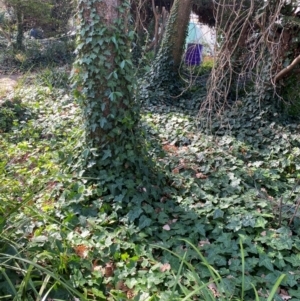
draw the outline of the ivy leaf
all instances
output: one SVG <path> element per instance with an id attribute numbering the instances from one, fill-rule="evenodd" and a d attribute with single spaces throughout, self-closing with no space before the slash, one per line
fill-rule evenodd
<path id="1" fill-rule="evenodd" d="M 133 208 L 135 209 L 131 209 L 128 214 L 128 217 L 130 221 L 134 221 L 136 219 L 142 214 L 143 210 L 140 208 Z"/>
<path id="2" fill-rule="evenodd" d="M 195 227 L 194 226 L 195 231 L 196 231 L 203 236 L 207 235 L 206 234 L 205 227 L 203 224 L 197 223 Z"/>
<path id="3" fill-rule="evenodd" d="M 121 203 L 123 201 L 124 197 L 124 196 L 125 195 L 121 194 L 117 196 L 115 196 L 114 200 L 117 202 Z"/>
<path id="4" fill-rule="evenodd" d="M 214 211 L 213 218 L 214 219 L 216 219 L 223 218 L 224 214 L 224 213 L 221 209 L 217 209 Z"/>
<path id="5" fill-rule="evenodd" d="M 124 69 L 125 65 L 125 62 L 127 61 L 123 60 L 120 64 L 120 68 L 123 69 Z"/>
<path id="6" fill-rule="evenodd" d="M 105 127 L 103 126 L 107 123 L 107 119 L 105 117 L 101 117 L 100 120 L 100 127 L 103 128 Z"/>
<path id="7" fill-rule="evenodd" d="M 49 240 L 49 239 L 48 237 L 44 235 L 42 235 L 34 237 L 30 240 L 33 242 L 39 243 L 43 243 Z"/>
<path id="8" fill-rule="evenodd" d="M 267 220 L 266 220 L 262 217 L 260 216 L 256 219 L 255 226 L 253 227 L 258 228 L 265 228 L 266 223 L 267 225 Z"/>
<path id="9" fill-rule="evenodd" d="M 151 225 L 152 224 L 152 220 L 144 215 L 142 215 L 139 220 L 139 225 L 138 225 L 140 229 L 146 228 L 147 227 Z"/>
<path id="10" fill-rule="evenodd" d="M 104 150 L 104 152 L 103 150 L 104 154 L 102 158 L 103 161 L 112 156 L 111 150 Z"/>
<path id="11" fill-rule="evenodd" d="M 118 44 L 115 36 L 114 35 L 111 39 L 113 43 L 114 43 L 116 48 L 118 49 Z"/>
<path id="12" fill-rule="evenodd" d="M 270 258 L 267 255 L 263 254 L 259 254 L 261 255 L 258 257 L 260 257 L 259 266 L 263 266 L 267 268 L 268 270 L 273 271 L 274 271 L 274 268 Z"/>

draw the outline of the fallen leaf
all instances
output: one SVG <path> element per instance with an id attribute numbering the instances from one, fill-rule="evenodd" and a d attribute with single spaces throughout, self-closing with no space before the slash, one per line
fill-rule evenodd
<path id="1" fill-rule="evenodd" d="M 207 176 L 202 173 L 198 173 L 194 176 L 196 176 L 196 178 L 201 179 L 206 179 L 209 177 Z"/>
<path id="2" fill-rule="evenodd" d="M 175 168 L 171 171 L 175 174 L 178 174 L 179 173 L 179 169 L 177 168 Z"/>
<path id="3" fill-rule="evenodd" d="M 169 263 L 167 263 L 163 264 L 160 268 L 160 271 L 163 272 L 167 271 L 171 269 L 171 267 Z"/>
<path id="4" fill-rule="evenodd" d="M 211 283 L 206 286 L 210 289 L 213 294 L 214 297 L 219 297 L 220 295 L 217 289 L 217 285 L 216 287 L 215 283 Z"/>
<path id="5" fill-rule="evenodd" d="M 171 228 L 170 227 L 167 223 L 164 227 L 163 225 L 163 229 L 167 231 L 170 231 Z"/>
<path id="6" fill-rule="evenodd" d="M 205 240 L 203 241 L 199 241 L 198 246 L 201 247 L 202 247 L 207 244 L 210 244 L 209 240 Z"/>
<path id="7" fill-rule="evenodd" d="M 282 289 L 281 288 L 279 294 L 281 298 L 285 301 L 286 300 L 288 300 L 292 298 L 288 293 L 286 290 Z"/>
<path id="8" fill-rule="evenodd" d="M 74 247 L 75 252 L 78 256 L 82 258 L 86 258 L 88 256 L 88 252 L 89 250 L 87 246 L 83 245 L 79 245 Z"/>
<path id="9" fill-rule="evenodd" d="M 114 264 L 111 262 L 107 263 L 106 264 L 106 265 L 103 270 L 104 275 L 105 277 L 109 277 L 113 276 L 114 272 Z"/>

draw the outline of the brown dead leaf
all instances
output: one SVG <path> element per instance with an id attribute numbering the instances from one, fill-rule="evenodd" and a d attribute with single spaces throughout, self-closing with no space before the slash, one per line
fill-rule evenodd
<path id="1" fill-rule="evenodd" d="M 219 297 L 220 295 L 217 289 L 217 287 L 215 283 L 211 283 L 206 286 L 210 289 L 214 297 Z"/>
<path id="2" fill-rule="evenodd" d="M 166 263 L 160 266 L 160 271 L 163 272 L 168 271 L 172 268 L 171 267 L 169 263 Z"/>
<path id="3" fill-rule="evenodd" d="M 129 289 L 126 294 L 126 295 L 129 300 L 134 298 L 135 294 L 134 294 L 133 290 L 131 290 Z"/>
<path id="4" fill-rule="evenodd" d="M 196 175 L 196 178 L 201 179 L 207 179 L 208 177 L 208 176 L 202 173 L 196 173 L 195 177 Z"/>
<path id="5" fill-rule="evenodd" d="M 198 246 L 198 247 L 202 247 L 207 244 L 210 244 L 209 240 L 202 240 L 204 241 L 199 241 Z"/>
<path id="6" fill-rule="evenodd" d="M 89 248 L 87 246 L 80 244 L 82 245 L 75 246 L 74 248 L 75 252 L 78 256 L 82 258 L 86 258 L 88 255 Z"/>
<path id="7" fill-rule="evenodd" d="M 114 264 L 111 262 L 108 263 L 107 262 L 103 270 L 103 273 L 105 277 L 109 277 L 113 276 L 115 267 L 114 268 Z"/>
<path id="8" fill-rule="evenodd" d="M 128 288 L 128 287 L 125 283 L 124 281 L 118 281 L 116 285 L 116 289 L 119 290 L 120 290 L 124 293 L 126 293 L 126 295 L 129 300 L 133 298 L 134 298 L 135 295 L 133 290 Z"/>
<path id="9" fill-rule="evenodd" d="M 174 153 L 176 153 L 178 149 L 179 148 L 174 145 L 167 144 L 163 146 L 163 150 L 167 152 Z"/>
<path id="10" fill-rule="evenodd" d="M 116 288 L 117 290 L 121 290 L 123 292 L 127 292 L 129 289 L 126 285 L 124 281 L 118 281 L 116 285 Z"/>
<path id="11" fill-rule="evenodd" d="M 172 173 L 177 174 L 179 173 L 179 169 L 178 168 L 174 168 L 172 171 Z"/>
<path id="12" fill-rule="evenodd" d="M 286 300 L 288 300 L 292 298 L 292 296 L 290 296 L 286 290 L 282 289 L 280 289 L 279 294 L 281 298 L 285 301 Z"/>

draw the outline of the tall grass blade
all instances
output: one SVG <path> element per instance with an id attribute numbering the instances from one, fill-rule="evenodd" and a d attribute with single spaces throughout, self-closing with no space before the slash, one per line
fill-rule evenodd
<path id="1" fill-rule="evenodd" d="M 267 300 L 268 301 L 272 301 L 273 298 L 276 293 L 277 290 L 280 284 L 286 276 L 285 274 L 284 274 L 280 276 L 277 280 L 271 291 L 271 292 Z"/>
<path id="2" fill-rule="evenodd" d="M 18 296 L 18 293 L 15 287 L 8 276 L 5 271 L 6 270 L 0 267 L 0 270 L 6 280 L 10 287 L 15 297 L 16 297 L 16 300 L 21 301 Z M 15 298 L 13 299 L 14 301 L 15 299 Z"/>
<path id="3" fill-rule="evenodd" d="M 180 266 L 175 279 L 175 284 L 172 289 L 172 293 L 171 297 L 174 298 L 174 296 L 175 290 L 178 284 L 179 284 L 179 280 L 183 266 L 187 253 L 186 251 L 181 261 Z"/>
<path id="4" fill-rule="evenodd" d="M 60 276 L 41 266 L 36 263 L 24 258 L 19 257 L 11 255 L 0 253 L 0 255 L 4 257 L 4 258 L 13 259 L 17 261 L 27 263 L 34 266 L 35 267 L 39 270 L 50 276 L 54 279 L 68 291 L 73 293 L 75 295 L 80 298 L 81 301 L 88 300 L 85 296 L 68 284 L 65 279 L 61 278 Z"/>
<path id="5" fill-rule="evenodd" d="M 38 295 L 39 293 L 38 299 L 35 301 L 39 301 L 41 300 L 40 298 L 43 294 L 43 293 L 46 288 L 48 283 L 51 278 L 51 276 L 50 275 L 46 275 L 46 276 L 42 284 L 42 287 L 41 285 Z M 48 289 L 48 291 L 45 295 L 42 300 L 45 300 L 46 296 L 48 295 L 50 291 Z M 52 290 L 52 287 L 51 288 Z"/>
<path id="6" fill-rule="evenodd" d="M 239 242 L 240 246 L 241 255 L 242 267 L 242 281 L 241 286 L 242 284 L 241 293 L 241 301 L 245 300 L 244 299 L 245 287 L 245 261 L 243 245 L 241 237 Z"/>
<path id="7" fill-rule="evenodd" d="M 258 293 L 254 285 L 251 283 L 251 285 L 253 288 L 255 295 L 255 301 L 260 301 L 259 298 Z"/>

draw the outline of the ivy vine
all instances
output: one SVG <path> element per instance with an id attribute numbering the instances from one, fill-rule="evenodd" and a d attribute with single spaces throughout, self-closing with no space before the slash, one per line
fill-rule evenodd
<path id="1" fill-rule="evenodd" d="M 109 11 L 109 4 L 102 0 L 91 1 L 81 0 L 79 4 L 79 17 L 80 21 L 76 51 L 77 55 L 72 74 L 72 79 L 75 98 L 82 109 L 84 124 L 85 139 L 80 147 L 80 156 L 76 166 L 83 176 L 91 180 L 99 186 L 99 195 L 105 200 L 117 204 L 139 203 L 157 195 L 159 189 L 153 189 L 153 182 L 157 183 L 158 176 L 155 170 L 155 166 L 147 154 L 145 136 L 139 124 L 139 118 L 140 105 L 134 96 L 136 89 L 133 65 L 129 49 L 129 44 L 134 38 L 134 32 L 130 30 L 129 19 L 129 1 L 119 1 L 118 7 L 111 7 L 113 12 Z"/>

